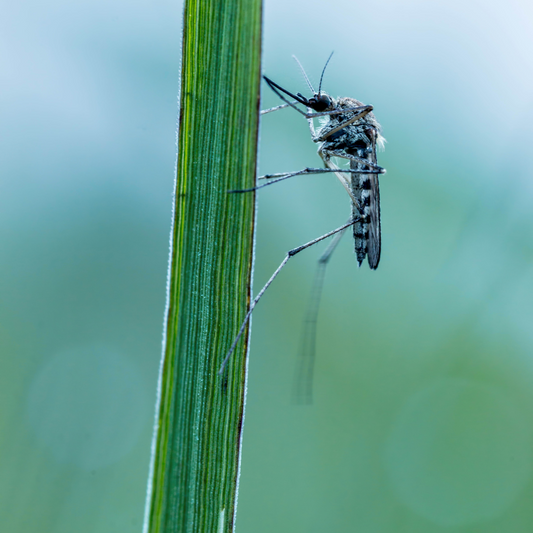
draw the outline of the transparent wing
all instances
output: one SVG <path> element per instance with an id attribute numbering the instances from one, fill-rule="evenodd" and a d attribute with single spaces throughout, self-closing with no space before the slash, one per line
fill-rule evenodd
<path id="1" fill-rule="evenodd" d="M 345 230 L 336 235 L 328 247 L 319 259 L 307 312 L 305 317 L 299 354 L 295 374 L 292 396 L 293 403 L 301 405 L 307 405 L 312 404 L 313 390 L 313 380 L 316 352 L 317 323 L 326 267 Z"/>

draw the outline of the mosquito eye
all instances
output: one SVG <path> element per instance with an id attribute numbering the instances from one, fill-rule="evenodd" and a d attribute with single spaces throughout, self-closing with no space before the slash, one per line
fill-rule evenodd
<path id="1" fill-rule="evenodd" d="M 322 94 L 322 95 L 315 96 L 311 99 L 313 102 L 313 106 L 312 106 L 317 112 L 321 112 L 326 110 L 331 104 L 331 99 L 326 95 Z"/>
<path id="2" fill-rule="evenodd" d="M 307 103 L 308 106 L 317 112 L 322 112 L 326 110 L 331 104 L 331 99 L 326 95 L 320 95 L 316 94 L 308 100 Z"/>

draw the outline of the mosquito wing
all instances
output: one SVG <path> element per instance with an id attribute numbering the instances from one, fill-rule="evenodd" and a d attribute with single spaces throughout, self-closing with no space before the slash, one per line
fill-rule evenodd
<path id="1" fill-rule="evenodd" d="M 294 382 L 293 393 L 293 403 L 298 404 L 311 404 L 313 395 L 313 379 L 316 349 L 317 324 L 326 267 L 328 262 L 346 230 L 343 230 L 335 235 L 332 241 L 319 259 L 309 305 L 305 319 L 303 335 Z"/>

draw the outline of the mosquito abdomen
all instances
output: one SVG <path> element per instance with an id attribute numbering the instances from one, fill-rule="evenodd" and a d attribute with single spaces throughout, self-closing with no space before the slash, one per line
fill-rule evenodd
<path id="1" fill-rule="evenodd" d="M 351 173 L 352 193 L 357 202 L 352 204 L 352 216 L 360 220 L 353 225 L 353 230 L 356 258 L 360 267 L 367 254 L 369 234 L 370 212 L 371 189 L 370 174 L 365 174 Z M 360 164 L 352 160 L 350 167 L 351 170 L 360 170 Z"/>

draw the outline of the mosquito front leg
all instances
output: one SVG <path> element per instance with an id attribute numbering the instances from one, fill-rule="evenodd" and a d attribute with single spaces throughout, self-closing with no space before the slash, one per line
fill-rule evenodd
<path id="1" fill-rule="evenodd" d="M 218 374 L 221 375 L 228 361 L 243 333 L 255 307 L 267 289 L 271 284 L 289 260 L 293 256 L 325 239 L 338 233 L 358 222 L 359 218 L 354 218 L 342 226 L 300 246 L 289 251 L 284 259 L 258 294 L 251 303 L 248 311 L 238 333 L 220 367 Z"/>
<path id="2" fill-rule="evenodd" d="M 316 134 L 314 127 L 313 117 L 310 115 L 314 115 L 312 113 L 308 113 L 306 116 L 310 131 L 311 137 L 313 139 L 315 138 Z M 310 109 L 309 107 L 308 110 Z"/>
<path id="3" fill-rule="evenodd" d="M 289 106 L 298 103 L 295 101 L 291 103 L 286 103 L 275 107 L 260 111 L 260 115 L 264 115 L 284 108 L 291 107 Z"/>

